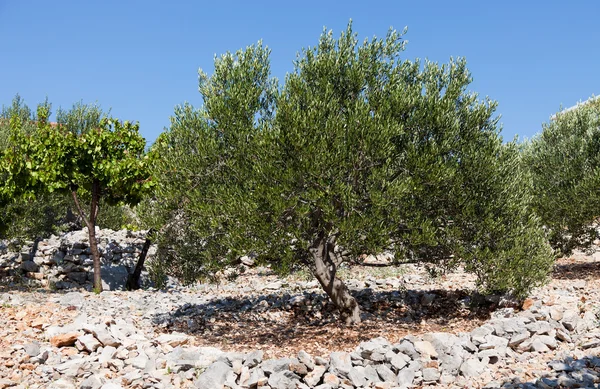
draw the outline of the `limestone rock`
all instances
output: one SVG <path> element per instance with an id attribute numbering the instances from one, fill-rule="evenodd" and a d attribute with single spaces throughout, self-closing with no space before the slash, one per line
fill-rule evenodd
<path id="1" fill-rule="evenodd" d="M 92 329 L 92 333 L 97 340 L 103 344 L 101 345 L 108 346 L 117 347 L 121 345 L 121 342 L 117 340 L 110 334 L 106 328 L 104 328 L 97 326 Z"/>
<path id="2" fill-rule="evenodd" d="M 326 370 L 327 369 L 323 366 L 315 366 L 313 370 L 307 374 L 304 378 L 304 382 L 311 387 L 315 387 L 320 381 L 324 374 Z"/>
<path id="3" fill-rule="evenodd" d="M 438 353 L 430 342 L 426 341 L 418 341 L 413 343 L 416 351 L 423 357 L 426 358 L 432 357 L 437 358 L 438 354 Z"/>
<path id="4" fill-rule="evenodd" d="M 274 373 L 269 377 L 268 382 L 269 386 L 273 389 L 296 389 L 298 384 L 300 380 L 300 377 L 290 371 L 285 370 Z"/>
<path id="5" fill-rule="evenodd" d="M 330 355 L 330 365 L 329 369 L 332 373 L 339 374 L 344 375 L 342 376 L 347 376 L 352 366 L 351 358 L 349 353 L 345 352 L 332 352 Z"/>
<path id="6" fill-rule="evenodd" d="M 416 358 L 420 355 L 419 354 L 415 348 L 413 343 L 410 341 L 405 339 L 401 341 L 398 345 L 394 346 L 396 350 L 400 353 L 406 354 L 412 358 Z"/>
<path id="7" fill-rule="evenodd" d="M 223 389 L 223 385 L 226 383 L 227 376 L 232 370 L 232 368 L 224 362 L 218 361 L 210 365 L 198 378 L 195 384 L 197 388 L 206 389 Z"/>
<path id="8" fill-rule="evenodd" d="M 38 342 L 34 342 L 23 345 L 24 349 L 24 350 L 29 357 L 34 357 L 38 356 L 41 352 L 40 346 Z"/>
<path id="9" fill-rule="evenodd" d="M 247 366 L 250 368 L 257 366 L 262 362 L 263 358 L 263 351 L 261 350 L 256 350 L 251 352 L 246 356 L 246 357 L 243 363 L 245 365 L 243 366 Z"/>
<path id="10" fill-rule="evenodd" d="M 87 334 L 77 338 L 77 339 L 85 348 L 87 350 L 90 352 L 94 352 L 97 348 L 101 346 L 101 343 L 91 334 Z"/>
<path id="11" fill-rule="evenodd" d="M 383 364 L 378 364 L 375 368 L 378 374 L 382 381 L 387 382 L 396 383 L 397 381 L 397 377 L 394 373 L 390 368 Z"/>
<path id="12" fill-rule="evenodd" d="M 417 369 L 409 365 L 409 366 L 405 368 L 400 371 L 399 372 L 397 376 L 397 381 L 399 386 L 405 388 L 412 387 L 414 381 L 416 376 Z"/>
<path id="13" fill-rule="evenodd" d="M 48 387 L 48 389 L 76 389 L 75 385 L 72 381 L 62 378 L 51 383 Z"/>
<path id="14" fill-rule="evenodd" d="M 580 318 L 578 313 L 574 310 L 568 310 L 564 312 L 563 317 L 560 321 L 563 325 L 568 331 L 574 331 Z"/>
<path id="15" fill-rule="evenodd" d="M 101 389 L 125 389 L 120 385 L 112 382 L 108 382 L 101 386 Z"/>
<path id="16" fill-rule="evenodd" d="M 350 370 L 347 376 L 350 381 L 354 387 L 362 387 L 366 384 L 365 369 L 363 366 L 355 366 L 350 369 Z"/>
<path id="17" fill-rule="evenodd" d="M 313 358 L 306 351 L 302 350 L 300 350 L 297 357 L 299 361 L 305 365 L 306 365 L 309 370 L 313 370 L 315 367 L 315 363 Z"/>
<path id="18" fill-rule="evenodd" d="M 115 355 L 117 350 L 115 347 L 109 346 L 105 346 L 102 351 L 98 359 L 100 363 L 108 362 L 108 361 L 112 360 Z"/>
<path id="19" fill-rule="evenodd" d="M 425 368 L 423 371 L 423 380 L 426 382 L 434 382 L 438 381 L 441 375 L 440 371 L 438 369 L 434 368 Z"/>
<path id="20" fill-rule="evenodd" d="M 189 337 L 187 335 L 183 334 L 171 333 L 173 334 L 163 334 L 159 336 L 156 340 L 158 343 L 163 344 L 167 344 L 172 347 L 176 347 L 183 344 L 187 343 L 189 341 Z"/>
<path id="21" fill-rule="evenodd" d="M 65 333 L 54 336 L 50 339 L 50 343 L 55 347 L 60 347 L 73 346 L 78 338 L 81 334 L 77 332 L 71 332 L 69 333 Z"/>
<path id="22" fill-rule="evenodd" d="M 337 388 L 340 384 L 340 380 L 335 374 L 331 373 L 325 373 L 323 377 L 323 384 L 327 385 L 331 388 Z"/>
<path id="23" fill-rule="evenodd" d="M 470 358 L 462 363 L 460 370 L 461 374 L 466 377 L 469 378 L 477 377 L 484 372 L 486 368 L 484 364 L 480 362 L 478 358 Z"/>
<path id="24" fill-rule="evenodd" d="M 508 343 L 509 347 L 515 347 L 519 345 L 530 338 L 530 336 L 529 332 L 521 332 L 516 334 L 512 335 Z"/>
<path id="25" fill-rule="evenodd" d="M 80 388 L 83 389 L 100 389 L 102 385 L 100 381 L 95 375 L 92 375 L 87 378 L 80 384 Z"/>

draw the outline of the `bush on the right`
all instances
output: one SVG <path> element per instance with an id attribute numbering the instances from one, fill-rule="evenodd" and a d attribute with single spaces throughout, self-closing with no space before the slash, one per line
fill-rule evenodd
<path id="1" fill-rule="evenodd" d="M 523 161 L 531 176 L 532 206 L 546 228 L 549 240 L 558 255 L 567 255 L 575 248 L 585 249 L 591 245 L 598 235 L 596 220 L 600 214 L 600 99 L 592 98 L 585 103 L 557 114 L 549 122 L 544 124 L 542 132 L 524 145 L 523 154 Z"/>

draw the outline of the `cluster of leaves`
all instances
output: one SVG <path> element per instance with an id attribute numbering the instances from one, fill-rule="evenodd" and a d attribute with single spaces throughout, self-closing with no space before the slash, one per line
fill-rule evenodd
<path id="1" fill-rule="evenodd" d="M 15 158 L 10 161 L 11 165 L 5 160 L 2 172 L 3 186 L 0 192 L 0 215 L 0 237 L 5 238 L 38 239 L 70 229 L 81 228 L 82 222 L 70 193 L 42 190 L 44 183 L 39 180 L 36 186 L 33 179 L 39 172 L 28 175 L 35 161 L 25 156 L 31 154 L 33 150 L 24 150 L 23 145 L 28 143 L 30 139 L 39 139 L 58 125 L 63 131 L 77 135 L 88 133 L 100 124 L 101 117 L 107 116 L 97 104 L 88 105 L 77 103 L 69 110 L 58 109 L 56 116 L 58 122 L 51 125 L 43 115 L 50 115 L 50 105 L 47 101 L 40 105 L 39 109 L 43 116 L 39 117 L 37 112 L 33 112 L 17 94 L 10 107 L 3 107 L 0 117 L 0 154 L 12 154 Z M 138 222 L 134 213 L 126 206 L 118 204 L 113 206 L 103 199 L 100 206 L 104 209 L 96 223 L 103 228 L 119 229 L 126 225 L 134 225 Z M 89 203 L 91 195 L 84 190 L 79 190 L 83 201 Z M 13 167 L 21 170 L 20 178 L 14 175 Z M 49 138 L 44 146 L 52 142 Z M 67 143 L 62 143 L 62 147 L 67 147 Z"/>
<path id="2" fill-rule="evenodd" d="M 200 71 L 200 89 L 205 105 L 199 111 L 188 105 L 177 108 L 170 127 L 157 141 L 153 150 L 161 157 L 154 160 L 155 192 L 143 217 L 160 231 L 157 235 L 166 259 L 164 265 L 177 275 L 189 279 L 212 275 L 250 250 L 282 272 L 304 264 L 314 271 L 316 242 L 323 242 L 333 266 L 388 248 L 416 261 L 432 261 L 444 267 L 461 262 L 478 276 L 483 289 L 508 291 L 521 296 L 544 281 L 553 259 L 537 218 L 530 213 L 528 183 L 516 144 L 502 144 L 492 101 L 479 102 L 477 95 L 465 91 L 471 80 L 464 59 L 452 60 L 447 65 L 399 59 L 404 46 L 401 34 L 391 30 L 385 39 L 366 40 L 360 45 L 350 27 L 337 39 L 325 31 L 316 47 L 305 49 L 295 62 L 295 69 L 281 86 L 269 73 L 269 50 L 259 44 L 233 54 L 227 53 L 215 61 L 215 72 L 211 77 Z"/>
<path id="3" fill-rule="evenodd" d="M 42 194 L 36 197 L 30 196 L 24 197 L 14 196 L 14 191 L 9 192 L 3 188 L 0 192 L 0 238 L 6 238 L 29 239 L 42 238 L 69 228 L 68 212 L 71 202 L 64 196 L 52 194 Z M 3 106 L 0 116 L 0 157 L 4 154 L 6 149 L 12 147 L 11 134 L 15 131 L 10 124 L 11 118 L 17 118 L 21 125 L 20 132 L 35 136 L 37 129 L 37 114 L 28 107 L 18 94 L 13 100 L 11 105 L 7 107 Z M 5 165 L 0 172 L 0 179 L 3 183 L 8 175 Z M 49 110 L 51 105 L 46 101 L 41 105 Z"/>
<path id="4" fill-rule="evenodd" d="M 598 236 L 596 221 L 600 213 L 600 99 L 593 100 L 576 108 L 558 114 L 549 122 L 544 124 L 542 132 L 523 146 L 524 164 L 530 172 L 532 181 L 532 205 L 547 229 L 550 242 L 558 253 L 564 255 L 568 254 L 575 248 L 587 248 Z"/>

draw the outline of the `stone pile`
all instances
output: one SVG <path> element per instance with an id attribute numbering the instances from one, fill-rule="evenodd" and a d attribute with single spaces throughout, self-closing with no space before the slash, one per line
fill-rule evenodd
<path id="1" fill-rule="evenodd" d="M 89 286 L 92 280 L 93 261 L 92 261 L 87 228 L 81 230 L 67 233 L 59 237 L 53 236 L 48 239 L 37 242 L 28 242 L 21 244 L 15 241 L 11 242 L 0 242 L 0 276 L 16 276 L 23 277 L 30 282 L 36 282 L 43 286 L 59 289 L 65 289 Z M 123 289 L 128 276 L 133 270 L 142 248 L 145 240 L 145 232 L 134 232 L 125 230 L 117 231 L 96 229 L 96 233 L 101 256 L 103 285 L 105 290 Z M 148 257 L 152 257 L 152 248 Z"/>
<path id="2" fill-rule="evenodd" d="M 600 298 L 600 283 L 591 276 L 600 262 L 596 259 L 568 264 L 562 276 L 557 274 L 550 284 L 535 291 L 519 310 L 504 307 L 496 310 L 488 321 L 470 331 L 452 333 L 438 332 L 405 336 L 392 342 L 378 337 L 340 351 L 310 354 L 305 351 L 290 353 L 284 358 L 271 359 L 265 349 L 255 348 L 245 352 L 224 351 L 215 347 L 200 347 L 198 339 L 185 332 L 163 333 L 172 325 L 193 320 L 196 315 L 209 322 L 215 312 L 249 310 L 273 315 L 278 310 L 300 310 L 303 315 L 319 312 L 303 308 L 325 306 L 327 300 L 314 281 L 279 280 L 261 275 L 261 270 L 253 269 L 244 281 L 228 281 L 218 287 L 202 284 L 187 288 L 175 285 L 162 291 L 108 292 L 97 295 L 85 291 L 65 293 L 12 292 L 0 294 L 0 308 L 14 312 L 9 320 L 0 312 L 0 320 L 5 318 L 7 325 L 0 326 L 0 388 L 107 389 L 130 388 L 242 388 L 263 389 L 316 388 L 322 389 L 439 387 L 454 388 L 593 388 L 600 383 L 600 334 L 597 302 Z M 437 287 L 431 279 L 412 273 L 391 277 L 347 280 L 367 314 L 368 304 L 384 298 L 392 307 L 404 309 L 413 306 L 415 311 L 445 303 L 438 289 L 467 284 L 468 279 L 460 273 L 456 278 L 440 279 Z M 19 259 L 11 259 L 22 272 L 24 262 L 31 261 L 47 274 L 65 266 L 83 266 L 89 259 L 84 232 L 80 236 L 41 245 L 28 258 L 26 250 L 17 250 Z M 136 253 L 143 243 L 143 236 L 124 232 L 103 232 L 100 238 L 105 266 L 134 266 Z M 37 306 L 53 312 L 49 317 L 27 316 Z M 0 258 L 15 257 L 6 245 L 0 245 Z M 64 252 L 62 259 L 51 265 L 44 264 L 58 252 Z M 585 269 L 588 280 L 577 279 L 576 269 Z M 69 317 L 58 322 L 52 319 L 61 311 Z M 76 285 L 66 274 L 60 280 Z M 469 302 L 460 300 L 456 306 Z M 65 260 L 70 255 L 77 260 Z M 116 255 L 118 264 L 112 264 Z"/>
<path id="3" fill-rule="evenodd" d="M 590 311 L 581 317 L 578 312 L 555 307 L 549 310 L 538 306 L 515 316 L 510 308 L 499 312 L 506 317 L 498 317 L 468 333 L 451 334 L 447 333 L 433 333 L 418 337 L 409 335 L 396 344 L 392 344 L 382 337 L 361 343 L 353 352 L 335 352 L 330 354 L 329 359 L 313 358 L 301 351 L 296 358 L 260 361 L 261 351 L 243 355 L 224 355 L 206 369 L 199 377 L 196 383 L 200 388 L 262 388 L 284 389 L 295 388 L 317 388 L 321 389 L 374 387 L 379 388 L 407 388 L 421 385 L 466 386 L 470 379 L 477 379 L 497 364 L 505 365 L 507 361 L 542 353 L 548 353 L 558 348 L 560 343 L 576 343 L 584 350 L 600 348 L 599 332 L 589 332 L 597 329 L 597 319 Z M 577 363 L 572 357 L 570 362 L 553 362 L 549 365 L 561 375 L 555 380 L 545 377 L 538 382 L 537 387 L 556 387 L 571 382 L 600 382 L 598 370 L 590 370 L 588 366 L 600 367 L 600 357 Z M 500 387 L 504 383 L 491 381 L 485 387 Z M 175 369 L 182 368 L 176 364 Z"/>
<path id="4" fill-rule="evenodd" d="M 41 387 L 106 389 L 123 387 L 142 388 L 253 388 L 270 389 L 307 388 L 331 389 L 340 388 L 407 388 L 425 386 L 458 388 L 462 387 L 515 388 L 591 387 L 600 380 L 600 358 L 578 356 L 574 349 L 592 356 L 600 353 L 600 334 L 595 313 L 591 310 L 581 313 L 577 308 L 577 299 L 570 294 L 562 295 L 558 303 L 548 306 L 539 301 L 529 301 L 527 309 L 517 313 L 511 307 L 497 310 L 492 319 L 468 333 L 431 333 L 420 336 L 409 335 L 394 344 L 380 337 L 362 343 L 350 352 L 333 352 L 326 356 L 313 356 L 303 351 L 288 358 L 266 359 L 262 350 L 247 352 L 224 352 L 217 348 L 194 346 L 194 337 L 181 333 L 157 334 L 149 323 L 160 313 L 158 308 L 167 300 L 165 308 L 172 311 L 176 304 L 186 305 L 198 297 L 193 294 L 174 291 L 165 295 L 141 291 L 127 294 L 134 296 L 125 302 L 120 295 L 73 292 L 49 299 L 80 314 L 67 325 L 48 325 L 38 320 L 31 321 L 31 331 L 40 333 L 44 340 L 14 345 L 0 356 L 15 362 L 12 366 L 16 371 L 30 370 Z M 547 362 L 548 371 L 531 383 L 524 383 L 517 379 L 497 379 L 497 373 L 511 366 L 522 366 L 527 361 L 541 359 L 545 356 L 552 358 Z M 19 377 L 12 377 L 15 381 L 0 377 L 0 388 L 14 386 Z M 8 294 L 0 297 L 9 302 L 19 303 Z M 562 360 L 554 358 L 560 350 L 567 352 Z M 119 303 L 131 306 L 129 311 L 117 307 Z"/>

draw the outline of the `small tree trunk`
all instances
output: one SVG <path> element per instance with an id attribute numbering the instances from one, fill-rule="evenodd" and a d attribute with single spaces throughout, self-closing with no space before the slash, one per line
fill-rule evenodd
<path id="1" fill-rule="evenodd" d="M 90 227 L 88 225 L 91 254 L 92 253 L 94 273 L 94 280 L 93 285 L 94 291 L 98 293 L 102 291 L 101 270 L 100 254 L 99 254 L 96 237 L 95 230 L 95 226 L 93 223 Z"/>
<path id="2" fill-rule="evenodd" d="M 144 265 L 147 254 L 152 243 L 150 236 L 154 230 L 150 229 L 147 233 L 146 239 L 137 262 L 135 269 L 133 273 L 129 275 L 126 286 L 128 290 L 136 290 L 140 288 L 139 282 L 140 278 Z"/>
<path id="3" fill-rule="evenodd" d="M 88 233 L 90 244 L 90 249 L 92 254 L 94 273 L 94 281 L 93 285 L 94 291 L 98 292 L 98 293 L 102 291 L 100 255 L 98 249 L 95 231 L 95 224 L 98 210 L 98 206 L 100 194 L 100 189 L 98 181 L 94 181 L 92 187 L 92 197 L 89 217 L 86 216 L 78 200 L 76 187 L 72 189 L 72 196 L 76 206 L 82 218 L 88 229 Z"/>
<path id="4" fill-rule="evenodd" d="M 101 270 L 100 254 L 98 249 L 95 231 L 95 224 L 97 216 L 100 192 L 99 183 L 95 180 L 92 186 L 92 194 L 90 214 L 88 226 L 91 253 L 92 253 L 94 273 L 94 283 L 93 285 L 94 291 L 98 293 L 102 291 Z"/>
<path id="5" fill-rule="evenodd" d="M 336 277 L 337 268 L 339 264 L 335 259 L 334 248 L 335 244 L 330 241 L 327 237 L 319 237 L 313 244 L 310 249 L 313 259 L 311 270 L 325 291 L 339 311 L 343 322 L 347 325 L 357 324 L 361 322 L 360 313 L 360 308 L 356 300 L 350 293 L 343 281 Z"/>

